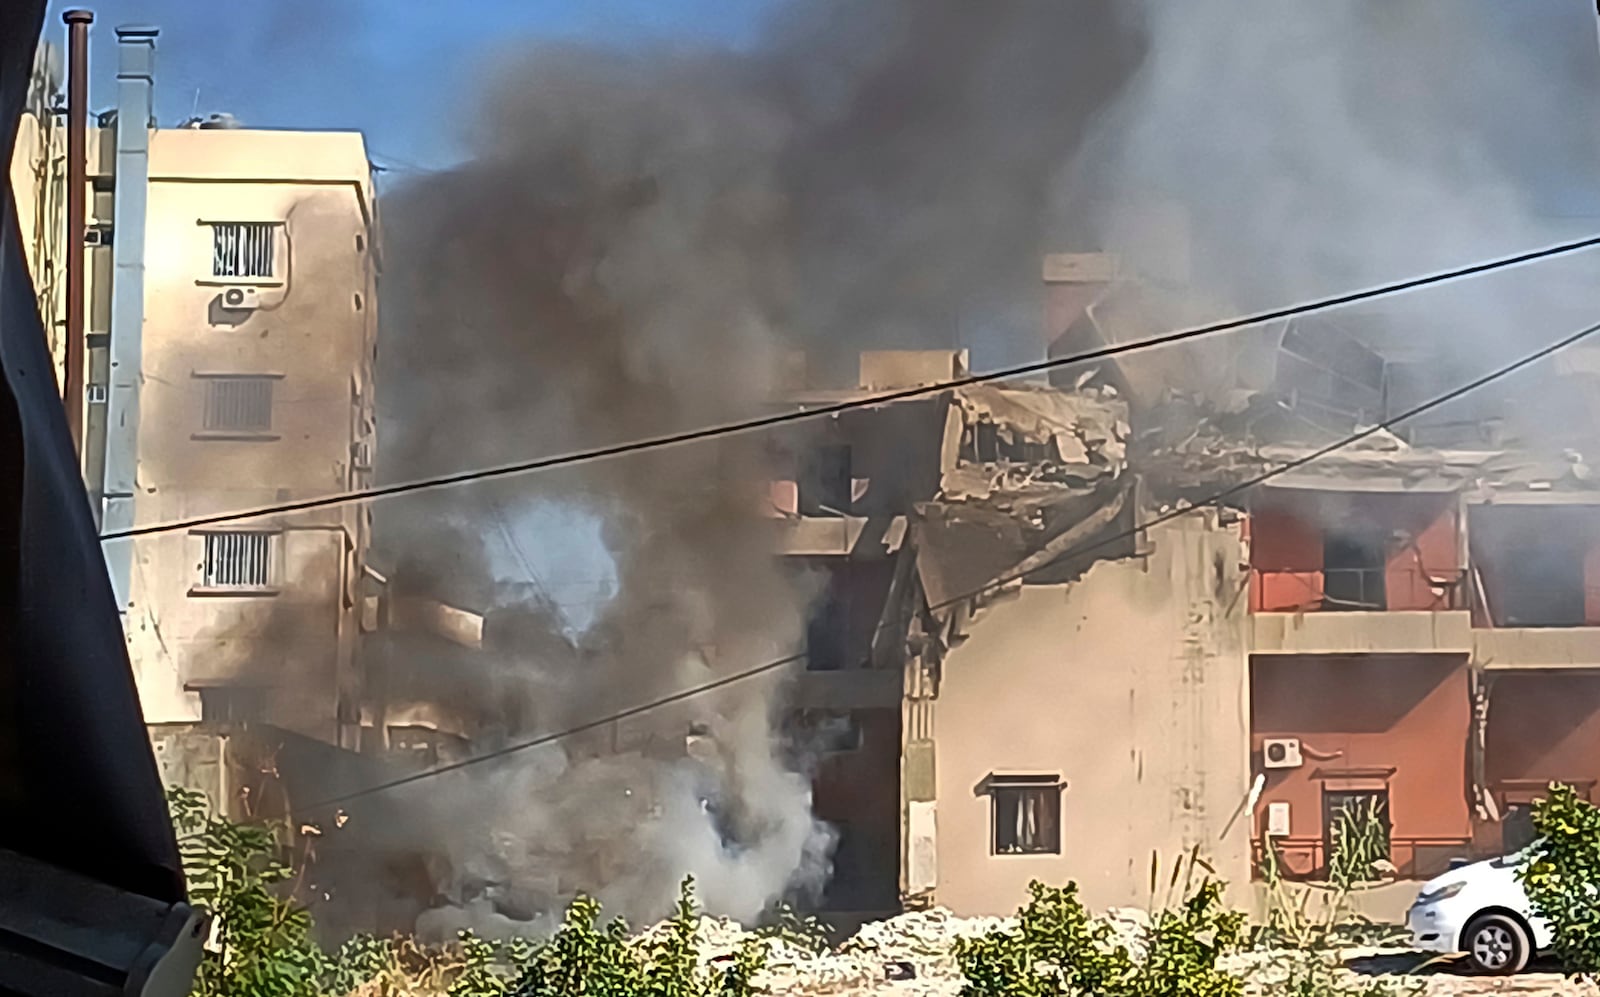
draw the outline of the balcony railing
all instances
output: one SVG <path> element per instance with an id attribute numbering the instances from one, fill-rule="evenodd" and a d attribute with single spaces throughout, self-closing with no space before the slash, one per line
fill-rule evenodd
<path id="1" fill-rule="evenodd" d="M 1443 611 L 1468 609 L 1470 605 L 1465 570 L 1390 566 L 1366 568 L 1333 568 L 1314 571 L 1290 571 L 1261 568 L 1252 568 L 1253 606 L 1256 612 L 1330 612 Z"/>
<path id="2" fill-rule="evenodd" d="M 1332 611 L 1379 611 L 1388 609 L 1387 581 L 1388 571 L 1384 568 L 1350 568 L 1324 569 L 1321 573 L 1323 589 L 1322 609 Z"/>
<path id="3" fill-rule="evenodd" d="M 1472 839 L 1468 837 L 1409 837 L 1395 836 L 1390 839 L 1389 861 L 1397 868 L 1396 878 L 1426 880 L 1449 870 L 1452 860 L 1472 857 Z M 1277 849 L 1279 874 L 1287 880 L 1305 882 L 1326 881 L 1328 844 L 1322 837 L 1290 836 L 1269 838 Z M 1252 839 L 1253 866 L 1257 880 L 1263 878 L 1266 867 L 1266 843 L 1259 837 Z"/>

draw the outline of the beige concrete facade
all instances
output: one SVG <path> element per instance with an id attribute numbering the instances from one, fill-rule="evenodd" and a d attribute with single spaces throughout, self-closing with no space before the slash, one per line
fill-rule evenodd
<path id="1" fill-rule="evenodd" d="M 1148 903 L 1151 856 L 1165 868 L 1197 845 L 1247 904 L 1250 878 L 1250 822 L 1246 816 L 1227 826 L 1249 790 L 1250 775 L 1244 555 L 1238 530 L 1207 513 L 1155 527 L 1143 557 L 1095 563 L 1079 583 L 1028 586 L 981 611 L 943 663 L 940 691 L 932 706 L 936 800 L 911 803 L 910 858 L 915 865 L 933 819 L 933 901 L 966 914 L 1008 914 L 1026 899 L 1028 881 L 1077 882 L 1091 908 Z M 993 854 L 995 802 L 986 786 L 996 775 L 1060 778 L 1060 854 Z"/>
<path id="2" fill-rule="evenodd" d="M 368 484 L 374 429 L 373 378 L 376 344 L 375 228 L 370 173 L 360 135 L 229 130 L 177 130 L 152 135 L 147 223 L 144 354 L 137 523 L 155 524 L 359 489 Z M 369 523 L 363 505 L 237 523 L 239 529 L 272 531 L 270 578 L 254 591 L 207 587 L 201 575 L 206 536 L 193 530 L 145 538 L 136 543 L 128 637 L 148 721 L 158 723 L 201 720 L 201 689 L 260 688 L 266 717 L 300 733 L 354 748 L 361 690 L 354 659 L 360 620 L 358 586 L 369 540 Z M 274 272 L 268 278 L 214 276 L 212 224 L 267 223 L 276 227 Z M 270 429 L 207 429 L 208 390 L 215 380 L 244 377 L 270 382 Z M 259 308 L 230 313 L 218 306 L 225 290 L 243 285 L 258 294 Z"/>
<path id="3" fill-rule="evenodd" d="M 1472 634 L 1474 663 L 1487 671 L 1528 669 L 1533 670 L 1564 670 L 1569 669 L 1592 670 L 1600 663 L 1600 626 L 1556 629 L 1513 628 L 1475 630 Z"/>
<path id="4" fill-rule="evenodd" d="M 1303 613 L 1259 612 L 1251 617 L 1252 650 L 1257 653 L 1300 654 L 1334 654 L 1465 653 L 1473 650 L 1475 639 L 1469 611 L 1385 611 L 1381 612 Z"/>
<path id="5" fill-rule="evenodd" d="M 357 134 L 182 128 L 151 132 L 147 207 L 136 525 L 143 527 L 366 488 L 376 443 L 373 376 L 376 351 L 377 235 L 374 193 L 362 136 Z M 357 745 L 361 688 L 355 651 L 362 620 L 359 586 L 370 538 L 370 518 L 361 504 L 143 537 L 135 543 L 126 634 L 147 723 L 182 724 L 220 717 L 263 719 L 322 741 L 349 747 Z M 10 166 L 25 232 L 39 231 L 28 247 L 36 281 L 48 290 L 61 283 L 60 147 L 65 138 L 26 120 Z M 208 531 L 266 532 L 269 568 L 263 576 L 221 584 L 208 575 Z M 265 273 L 228 277 L 213 262 L 216 226 L 267 225 L 272 260 Z M 89 151 L 91 185 L 90 224 L 111 222 L 109 132 L 91 128 Z M 88 332 L 107 332 L 112 280 L 108 249 L 90 249 Z M 223 294 L 238 287 L 251 296 L 246 309 L 224 308 Z"/>

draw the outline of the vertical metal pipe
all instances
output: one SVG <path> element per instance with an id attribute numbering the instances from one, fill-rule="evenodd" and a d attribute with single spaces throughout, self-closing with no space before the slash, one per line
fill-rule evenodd
<path id="1" fill-rule="evenodd" d="M 67 209 L 65 371 L 62 391 L 66 417 L 74 449 L 81 462 L 85 395 L 84 379 L 85 363 L 86 256 L 85 243 L 87 169 L 88 35 L 94 13 L 74 8 L 62 14 L 69 32 L 68 92 Z"/>
<path id="2" fill-rule="evenodd" d="M 140 386 L 143 350 L 145 228 L 148 188 L 149 130 L 151 121 L 154 62 L 158 31 L 153 28 L 126 26 L 117 28 L 119 66 L 116 129 L 116 155 L 112 252 L 114 263 L 108 367 L 102 531 L 121 532 L 134 527 L 140 415 Z M 119 610 L 126 611 L 131 597 L 133 539 L 127 538 L 102 543 Z"/>

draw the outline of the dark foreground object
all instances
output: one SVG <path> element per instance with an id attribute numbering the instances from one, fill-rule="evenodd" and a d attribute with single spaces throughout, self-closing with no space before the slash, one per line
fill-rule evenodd
<path id="1" fill-rule="evenodd" d="M 189 906 L 172 828 L 145 730 L 115 604 L 37 309 L 9 183 L 0 202 L 0 995 L 187 994 L 205 928 Z M 0 1 L 0 149 L 12 150 L 46 6 L 44 0 Z"/>

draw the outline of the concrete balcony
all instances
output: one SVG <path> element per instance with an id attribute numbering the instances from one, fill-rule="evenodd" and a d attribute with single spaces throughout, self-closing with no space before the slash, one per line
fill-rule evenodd
<path id="1" fill-rule="evenodd" d="M 1463 610 L 1432 611 L 1260 612 L 1251 615 L 1251 652 L 1266 654 L 1346 654 L 1473 653 L 1475 646 L 1470 612 Z"/>
<path id="2" fill-rule="evenodd" d="M 1473 663 L 1489 671 L 1600 669 L 1600 626 L 1575 627 L 1505 628 L 1481 629 L 1473 631 Z"/>

